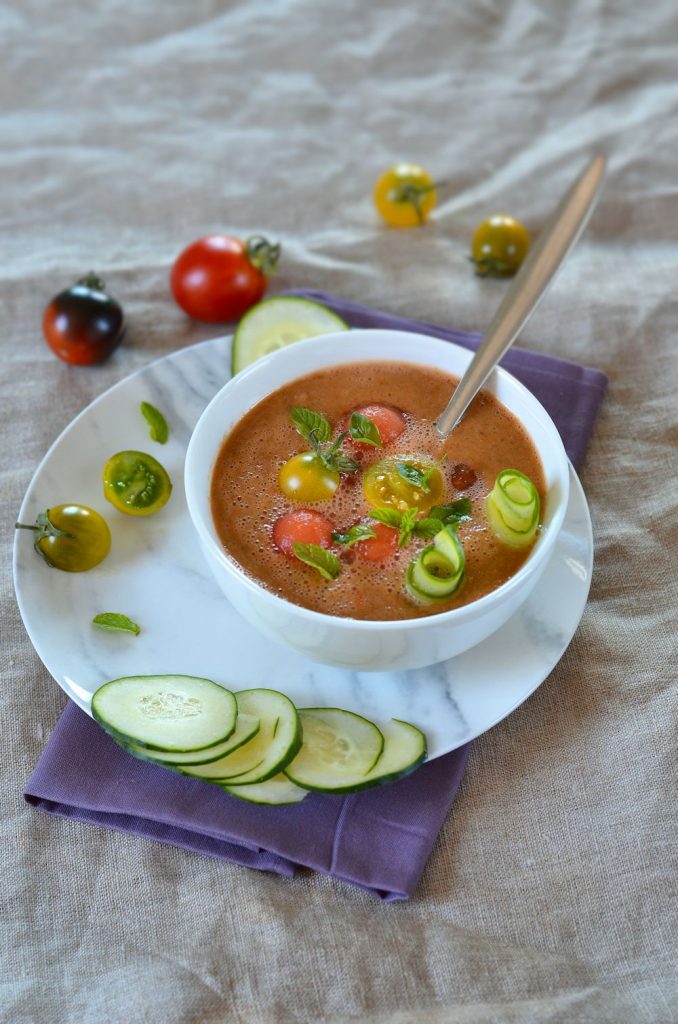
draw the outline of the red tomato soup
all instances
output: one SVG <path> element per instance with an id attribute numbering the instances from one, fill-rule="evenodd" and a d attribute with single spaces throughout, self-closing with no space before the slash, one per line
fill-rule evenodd
<path id="1" fill-rule="evenodd" d="M 211 480 L 211 508 L 216 530 L 226 552 L 251 578 L 284 599 L 322 613 L 365 620 L 396 620 L 431 615 L 470 603 L 504 584 L 524 564 L 532 545 L 516 549 L 500 540 L 488 522 L 485 505 L 498 473 L 510 467 L 531 479 L 543 504 L 546 483 L 536 448 L 517 418 L 489 393 L 481 391 L 452 435 L 441 440 L 433 421 L 444 407 L 459 379 L 438 370 L 405 363 L 369 362 L 331 368 L 300 378 L 267 397 L 246 414 L 221 444 Z M 451 596 L 424 598 L 407 585 L 408 568 L 432 542 L 442 506 L 464 517 L 452 526 L 464 552 L 463 580 Z M 300 556 L 321 554 L 321 567 L 301 560 Z M 336 446 L 341 432 L 355 429 Z"/>

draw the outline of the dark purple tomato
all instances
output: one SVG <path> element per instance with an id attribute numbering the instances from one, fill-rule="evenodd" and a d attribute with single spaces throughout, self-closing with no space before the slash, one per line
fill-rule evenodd
<path id="1" fill-rule="evenodd" d="M 69 363 L 77 365 L 90 365 L 100 363 L 107 359 L 122 341 L 126 325 L 122 306 L 106 292 L 104 284 L 95 274 L 91 273 L 71 287 L 57 294 L 45 309 L 43 316 L 43 333 L 48 345 L 58 357 Z"/>

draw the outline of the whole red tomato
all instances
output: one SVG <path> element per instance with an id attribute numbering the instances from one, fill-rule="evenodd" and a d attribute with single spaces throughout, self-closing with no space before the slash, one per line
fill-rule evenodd
<path id="1" fill-rule="evenodd" d="M 71 287 L 54 296 L 43 313 L 43 334 L 49 346 L 58 357 L 69 363 L 79 365 L 89 365 L 103 362 L 118 346 L 122 340 L 125 329 L 125 320 L 122 306 L 105 291 L 105 285 L 93 272 Z"/>
<path id="2" fill-rule="evenodd" d="M 197 240 L 182 251 L 172 268 L 170 279 L 172 293 L 179 307 L 193 319 L 212 323 L 237 320 L 264 295 L 268 284 L 267 277 L 275 270 L 281 247 L 257 236 L 243 240 L 227 235 L 211 235 Z"/>

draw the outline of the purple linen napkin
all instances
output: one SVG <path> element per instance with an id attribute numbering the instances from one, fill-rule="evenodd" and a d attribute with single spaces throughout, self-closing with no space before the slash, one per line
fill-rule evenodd
<path id="1" fill-rule="evenodd" d="M 471 745 L 426 763 L 406 779 L 349 797 L 310 794 L 303 803 L 282 807 L 260 807 L 245 803 L 200 780 L 184 777 L 127 755 L 86 713 L 69 701 L 25 789 L 25 800 L 42 811 L 164 842 L 200 854 L 291 877 L 300 868 L 310 868 L 371 890 L 386 900 L 407 899 L 416 888 L 439 831 L 455 799 Z M 535 393 L 554 419 L 574 466 L 581 461 L 607 381 L 602 372 L 541 354 L 513 348 L 502 364 Z M 371 310 L 322 292 L 301 290 L 293 292 L 327 304 L 354 327 L 385 327 L 431 334 L 473 349 L 480 336 Z"/>

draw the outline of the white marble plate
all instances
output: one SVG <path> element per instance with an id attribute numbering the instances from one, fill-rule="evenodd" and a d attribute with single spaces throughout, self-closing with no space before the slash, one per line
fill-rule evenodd
<path id="1" fill-rule="evenodd" d="M 40 658 L 69 697 L 88 712 L 91 694 L 106 680 L 128 674 L 183 673 L 210 677 L 233 689 L 262 686 L 283 690 L 299 707 L 332 705 L 350 709 L 378 722 L 393 717 L 409 720 L 427 732 L 430 757 L 437 757 L 474 738 L 507 716 L 539 686 L 562 656 L 581 620 L 590 585 L 593 552 L 590 516 L 582 488 L 573 470 L 570 502 L 562 532 L 543 577 L 522 609 L 493 637 L 460 656 L 426 669 L 397 673 L 359 673 L 321 666 L 262 637 L 232 609 L 212 580 L 191 527 L 182 486 L 184 453 L 193 427 L 204 407 L 229 376 L 230 339 L 221 338 L 183 349 L 152 364 L 112 388 L 83 411 L 59 437 L 38 468 L 25 496 L 19 518 L 29 523 L 46 507 L 70 501 L 87 504 L 104 514 L 112 533 L 112 551 L 102 565 L 84 574 L 68 574 L 47 567 L 33 552 L 30 533 L 16 531 L 13 579 L 24 624 Z M 110 454 L 123 449 L 149 450 L 165 465 L 175 485 L 172 498 L 161 514 L 143 519 L 117 513 L 103 498 L 100 481 L 101 468 Z M 91 626 L 92 616 L 101 611 L 124 612 L 141 625 L 141 635 L 110 634 Z M 152 442 L 138 408 L 143 399 L 164 411 L 172 433 L 165 447 Z"/>

